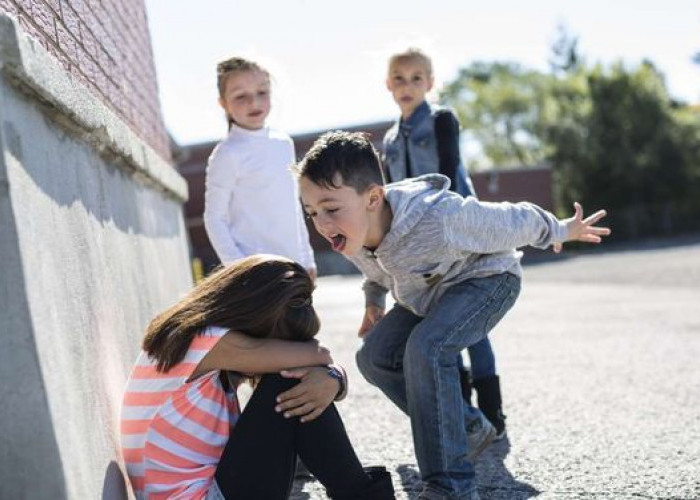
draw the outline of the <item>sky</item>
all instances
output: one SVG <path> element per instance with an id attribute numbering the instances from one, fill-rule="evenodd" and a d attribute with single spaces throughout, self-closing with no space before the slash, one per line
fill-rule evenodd
<path id="1" fill-rule="evenodd" d="M 475 61 L 513 61 L 530 68 L 547 71 L 551 45 L 561 25 L 579 39 L 578 49 L 588 63 L 623 61 L 631 67 L 648 58 L 663 72 L 672 97 L 688 102 L 700 103 L 700 65 L 692 63 L 692 55 L 700 51 L 700 3 L 696 0 L 511 0 L 479 2 L 468 0 L 197 0 L 146 0 L 162 109 L 167 129 L 180 146 L 221 139 L 226 133 L 225 117 L 217 102 L 215 64 L 234 55 L 244 55 L 262 63 L 273 76 L 273 102 L 268 124 L 292 134 L 355 125 L 396 118 L 399 112 L 384 84 L 387 55 L 410 46 L 420 47 L 434 59 L 436 88 L 456 77 L 459 69 Z"/>

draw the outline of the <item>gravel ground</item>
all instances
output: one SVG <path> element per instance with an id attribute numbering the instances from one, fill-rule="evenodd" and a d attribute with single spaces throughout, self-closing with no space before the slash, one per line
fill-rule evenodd
<path id="1" fill-rule="evenodd" d="M 482 499 L 516 500 L 537 496 L 544 499 L 700 499 L 700 238 L 692 237 L 670 241 L 655 241 L 633 246 L 611 246 L 591 252 L 566 255 L 525 267 L 524 288 L 517 304 L 491 335 L 501 376 L 509 438 L 490 447 L 477 462 L 477 483 Z M 353 362 L 358 340 L 355 334 L 364 310 L 359 277 L 321 277 L 314 299 L 324 325 L 321 341 L 330 347 L 336 360 L 349 369 L 351 396 L 338 405 L 350 436 L 364 465 L 384 464 L 391 472 L 399 500 L 416 498 L 420 482 L 407 418 L 361 378 Z M 326 498 L 318 481 L 296 482 L 293 500 Z"/>

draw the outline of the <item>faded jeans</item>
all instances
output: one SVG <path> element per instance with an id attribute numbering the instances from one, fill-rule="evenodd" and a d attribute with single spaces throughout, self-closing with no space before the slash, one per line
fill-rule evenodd
<path id="1" fill-rule="evenodd" d="M 358 367 L 367 381 L 376 386 L 395 404 L 410 417 L 416 457 L 422 478 L 430 489 L 441 493 L 446 498 L 468 498 L 475 489 L 474 467 L 466 458 L 469 452 L 467 425 L 480 417 L 478 410 L 466 404 L 461 394 L 458 366 L 458 352 L 481 341 L 514 304 L 520 290 L 520 278 L 509 272 L 484 278 L 472 279 L 452 286 L 437 302 L 424 319 L 397 304 L 368 332 L 356 356 Z"/>

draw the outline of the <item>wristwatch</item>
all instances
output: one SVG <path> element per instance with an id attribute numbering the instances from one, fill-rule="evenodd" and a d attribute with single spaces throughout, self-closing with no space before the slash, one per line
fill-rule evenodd
<path id="1" fill-rule="evenodd" d="M 334 365 L 329 365 L 327 373 L 331 377 L 337 380 L 339 384 L 339 390 L 334 400 L 339 401 L 345 397 L 347 393 L 347 389 L 346 376 L 344 371 L 341 367 Z"/>

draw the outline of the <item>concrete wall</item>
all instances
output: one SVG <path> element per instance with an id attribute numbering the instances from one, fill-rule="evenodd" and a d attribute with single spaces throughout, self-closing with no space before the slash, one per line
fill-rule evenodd
<path id="1" fill-rule="evenodd" d="M 182 206 L 188 192 L 184 180 L 118 116 L 59 63 L 40 43 L 24 34 L 14 19 L 0 14 L 0 380 L 0 498 L 117 498 L 125 496 L 118 452 L 118 414 L 124 382 L 137 353 L 144 328 L 154 313 L 173 302 L 192 286 Z"/>

